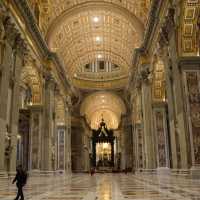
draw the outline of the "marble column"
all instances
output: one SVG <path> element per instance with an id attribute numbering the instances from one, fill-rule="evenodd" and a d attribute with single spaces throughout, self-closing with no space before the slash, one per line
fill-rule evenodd
<path id="1" fill-rule="evenodd" d="M 149 74 L 150 76 L 149 69 L 149 65 L 143 65 L 142 68 L 141 74 L 142 80 L 141 92 L 142 98 L 142 107 L 143 115 L 144 135 L 144 141 L 145 161 L 145 166 L 147 171 L 149 170 L 153 170 L 156 168 L 155 149 L 153 128 L 153 124 L 152 105 L 152 90 Z"/>
<path id="2" fill-rule="evenodd" d="M 5 33 L 4 27 L 2 22 L 2 18 L 0 18 L 1 31 L 0 52 L 1 56 L 0 61 L 0 106 L 0 173 L 4 173 L 6 171 L 5 167 L 5 143 L 7 128 L 7 114 L 8 94 L 10 75 L 10 68 L 12 59 L 11 58 L 12 52 L 12 48 L 8 42 L 4 39 L 3 39 L 5 35 L 4 36 L 3 32 Z"/>
<path id="3" fill-rule="evenodd" d="M 182 82 L 181 71 L 179 70 L 178 61 L 177 63 L 178 58 L 177 51 L 178 53 L 177 45 L 177 41 L 178 41 L 176 29 L 176 24 L 174 20 L 175 13 L 175 9 L 171 7 L 168 11 L 168 16 L 167 14 L 165 22 L 163 25 L 161 32 L 161 36 L 160 45 L 163 47 L 167 46 L 167 51 L 168 63 L 166 67 L 168 67 L 171 71 L 170 77 L 171 77 L 172 88 L 171 88 L 174 108 L 174 115 L 175 123 L 174 121 L 175 130 L 174 135 L 177 135 L 178 141 L 176 138 L 176 148 L 178 144 L 179 145 L 178 152 L 180 148 L 180 162 L 177 158 L 177 166 L 180 166 L 181 170 L 185 170 L 187 171 L 189 166 L 188 149 L 187 139 L 188 137 L 188 130 L 187 130 L 185 114 L 186 111 L 184 107 L 183 94 L 183 87 Z"/>
<path id="4" fill-rule="evenodd" d="M 55 153 L 54 144 L 54 136 L 55 132 L 54 128 L 55 108 L 55 101 L 54 103 L 55 97 L 55 93 L 54 95 L 55 89 L 55 82 L 50 72 L 46 72 L 45 76 L 44 91 L 44 103 L 43 118 L 43 122 L 41 146 L 41 170 L 44 171 L 52 171 L 54 168 Z"/>
<path id="5" fill-rule="evenodd" d="M 42 126 L 42 118 L 43 106 L 39 105 L 32 105 L 34 106 L 29 106 L 29 108 L 31 112 L 31 119 L 30 126 L 31 124 L 30 131 L 30 154 L 29 159 L 30 157 L 29 164 L 29 170 L 33 171 L 37 171 L 40 170 L 41 160 L 41 144 Z"/>
<path id="6" fill-rule="evenodd" d="M 166 110 L 166 106 L 165 102 L 159 102 L 153 104 L 153 112 L 154 124 L 154 128 L 156 143 L 157 162 L 157 169 L 158 173 L 169 173 L 169 169 L 170 165 L 169 160 L 169 151 L 168 132 L 167 127 Z"/>
<path id="7" fill-rule="evenodd" d="M 69 96 L 66 100 L 65 109 L 66 130 L 65 145 L 65 170 L 67 173 L 71 173 L 71 105 L 72 107 L 71 103 L 71 99 Z"/>
<path id="8" fill-rule="evenodd" d="M 58 149 L 57 156 L 57 165 L 56 169 L 64 171 L 66 167 L 65 168 L 66 160 L 65 162 L 66 158 L 66 150 L 65 152 L 66 146 L 66 127 L 65 125 L 63 126 L 57 126 L 57 151 Z"/>
<path id="9" fill-rule="evenodd" d="M 18 128 L 19 120 L 19 116 L 20 96 L 20 77 L 21 71 L 23 64 L 23 57 L 24 55 L 22 51 L 24 51 L 22 44 L 23 40 L 18 36 L 16 39 L 16 47 L 15 51 L 13 55 L 14 63 L 13 62 L 14 66 L 12 76 L 12 81 L 11 85 L 12 89 L 11 110 L 10 108 L 11 114 L 10 122 L 11 134 L 11 144 L 12 150 L 10 156 L 10 164 L 9 171 L 11 172 L 15 172 L 16 168 L 16 155 Z"/>
<path id="10" fill-rule="evenodd" d="M 135 132 L 134 130 L 135 136 L 135 157 L 136 167 L 136 171 L 141 171 L 145 168 L 144 157 L 144 139 L 143 135 L 142 126 L 141 124 L 135 124 Z"/>
<path id="11" fill-rule="evenodd" d="M 179 139 L 176 134 L 176 119 L 175 110 L 174 95 L 174 91 L 172 85 L 173 85 L 172 78 L 172 74 L 168 56 L 167 51 L 165 50 L 163 55 L 163 59 L 165 68 L 165 75 L 166 87 L 167 105 L 168 111 L 169 129 L 170 141 L 171 147 L 170 145 L 171 151 L 171 167 L 174 169 L 178 169 L 178 152 L 180 148 L 176 145 L 178 144 L 179 146 Z"/>
<path id="12" fill-rule="evenodd" d="M 4 87 L 1 92 L 5 95 L 5 102 L 1 105 L 5 107 L 1 109 L 5 120 L 5 111 L 6 113 L 6 124 L 10 140 L 9 141 L 9 147 L 8 160 L 9 160 L 7 168 L 8 172 L 15 172 L 16 168 L 16 154 L 17 138 L 18 128 L 19 106 L 19 87 L 21 70 L 23 65 L 24 57 L 27 49 L 24 41 L 12 22 L 10 17 L 6 17 L 3 24 L 5 31 L 5 37 L 6 43 L 4 47 L 4 53 L 1 62 L 4 68 L 9 68 L 4 71 L 5 75 L 4 79 L 5 83 Z M 2 127 L 6 127 L 3 124 Z"/>

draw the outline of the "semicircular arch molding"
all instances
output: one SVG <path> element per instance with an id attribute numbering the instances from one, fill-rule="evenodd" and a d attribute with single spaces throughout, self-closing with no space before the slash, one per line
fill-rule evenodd
<path id="1" fill-rule="evenodd" d="M 81 115 L 86 117 L 86 119 L 89 125 L 93 128 L 97 126 L 97 124 L 99 124 L 102 117 L 105 118 L 110 127 L 108 128 L 114 129 L 118 128 L 119 124 L 120 124 L 121 116 L 126 113 L 126 107 L 123 100 L 117 95 L 113 93 L 109 92 L 104 92 L 100 91 L 102 92 L 96 92 L 86 97 L 81 105 L 80 112 Z M 105 114 L 108 113 L 108 115 Z"/>
<path id="2" fill-rule="evenodd" d="M 139 31 L 141 39 L 143 38 L 144 30 L 144 25 L 140 20 L 140 19 L 127 9 L 119 5 L 108 2 L 97 1 L 95 2 L 87 2 L 79 4 L 69 9 L 67 9 L 64 11 L 52 21 L 50 26 L 49 27 L 46 36 L 47 43 L 48 42 L 52 34 L 54 34 L 54 33 L 58 26 L 61 26 L 63 22 L 66 18 L 69 18 L 74 15 L 78 15 L 81 12 L 91 10 L 105 10 L 110 11 L 118 13 L 119 15 L 123 15 L 127 20 L 130 20 L 131 24 Z"/>
<path id="3" fill-rule="evenodd" d="M 51 26 L 47 36 L 47 41 L 49 46 L 52 51 L 56 52 L 63 61 L 66 71 L 73 79 L 73 75 L 77 69 L 94 60 L 106 60 L 116 64 L 123 68 L 127 75 L 132 63 L 132 56 L 135 48 L 139 47 L 143 37 L 144 29 L 142 24 L 136 17 L 130 16 L 123 9 L 116 5 L 111 9 L 111 4 L 104 2 L 102 3 L 98 2 L 94 4 L 90 2 L 81 6 L 80 5 L 73 8 L 71 12 L 69 10 L 63 13 L 62 16 L 55 19 L 57 23 Z M 95 16 L 99 16 L 99 22 L 94 24 L 93 17 Z"/>

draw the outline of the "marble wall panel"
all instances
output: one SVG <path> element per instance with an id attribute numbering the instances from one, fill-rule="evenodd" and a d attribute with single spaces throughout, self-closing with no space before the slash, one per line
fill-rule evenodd
<path id="1" fill-rule="evenodd" d="M 200 165 L 200 71 L 198 70 L 188 70 L 184 72 L 185 74 L 185 90 L 187 101 L 187 107 L 189 123 L 189 127 L 191 144 L 193 152 L 193 164 L 198 165 Z"/>

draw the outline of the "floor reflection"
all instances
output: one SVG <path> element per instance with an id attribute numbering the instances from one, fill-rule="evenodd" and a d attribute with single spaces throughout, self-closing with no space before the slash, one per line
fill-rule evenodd
<path id="1" fill-rule="evenodd" d="M 70 176 L 44 176 L 32 177 L 28 179 L 28 183 L 25 189 L 25 200 L 126 200 L 124 199 L 133 200 L 200 200 L 200 180 L 192 179 L 188 176 L 167 176 L 145 175 L 121 174 L 96 174 L 92 177 L 87 174 L 77 174 Z M 0 178 L 0 200 L 13 200 L 16 192 L 16 187 L 11 184 L 12 179 L 4 178 Z"/>

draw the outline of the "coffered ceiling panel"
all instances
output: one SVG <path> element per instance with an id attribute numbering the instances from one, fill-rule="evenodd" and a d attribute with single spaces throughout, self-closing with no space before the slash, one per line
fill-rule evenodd
<path id="1" fill-rule="evenodd" d="M 47 16 L 43 26 L 47 29 L 55 19 L 64 13 L 64 12 L 69 11 L 79 6 L 84 7 L 85 7 L 89 4 L 94 4 L 103 3 L 109 5 L 110 3 L 110 7 L 118 7 L 122 9 L 126 10 L 137 17 L 144 24 L 146 23 L 149 9 L 149 5 L 151 0 L 42 0 L 41 2 L 41 6 L 43 9 L 46 15 Z"/>
<path id="2" fill-rule="evenodd" d="M 144 32 L 144 25 L 146 22 L 149 6 L 149 0 L 69 0 L 49 0 L 40 4 L 46 8 L 48 4 L 48 10 L 40 22 L 42 28 L 49 46 L 52 51 L 58 54 L 63 63 L 66 73 L 73 79 L 75 78 L 81 80 L 81 78 L 88 77 L 87 72 L 83 72 L 82 70 L 85 65 L 97 61 L 104 61 L 112 63 L 119 66 L 121 76 L 118 72 L 117 78 L 122 77 L 128 77 L 129 70 L 132 66 L 132 57 L 135 48 L 139 47 L 142 41 Z M 108 81 L 111 77 L 116 78 L 116 74 L 111 71 L 104 75 L 102 81 Z M 97 76 L 102 77 L 97 71 L 93 71 L 95 81 Z"/>
<path id="3" fill-rule="evenodd" d="M 76 15 L 73 15 L 65 19 L 61 25 L 54 28 L 49 36 L 48 40 L 49 46 L 51 50 L 57 53 L 62 59 L 66 68 L 66 72 L 70 74 L 72 77 L 79 72 L 80 72 L 83 66 L 96 60 L 104 60 L 109 61 L 116 64 L 122 68 L 122 73 L 127 74 L 128 70 L 131 66 L 132 61 L 132 57 L 134 49 L 140 45 L 140 35 L 138 35 L 137 31 L 131 22 L 127 19 L 121 15 L 115 13 L 111 11 L 103 10 L 99 11 L 92 10 L 82 12 Z"/>

